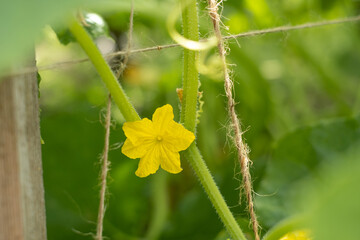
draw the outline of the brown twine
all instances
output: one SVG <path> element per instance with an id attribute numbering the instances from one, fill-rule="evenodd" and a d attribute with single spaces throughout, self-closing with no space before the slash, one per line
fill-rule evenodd
<path id="1" fill-rule="evenodd" d="M 103 155 L 102 160 L 103 160 L 101 176 L 101 183 L 100 198 L 98 214 L 97 227 L 96 240 L 103 240 L 103 221 L 105 213 L 106 188 L 107 186 L 107 174 L 109 169 L 108 154 L 110 148 L 109 147 L 110 128 L 111 124 L 111 95 L 109 94 L 107 105 L 106 120 L 105 127 L 106 131 L 105 136 L 105 143 Z M 116 73 L 117 78 L 119 78 L 126 67 L 129 58 L 131 45 L 132 41 L 133 25 L 133 20 L 134 12 L 133 3 L 132 1 L 131 8 L 129 25 L 128 38 L 128 42 L 123 61 L 120 67 Z"/>
<path id="2" fill-rule="evenodd" d="M 105 213 L 105 202 L 106 194 L 107 180 L 107 176 L 109 169 L 110 162 L 108 161 L 109 145 L 110 132 L 111 120 L 111 95 L 109 94 L 108 98 L 106 114 L 105 123 L 105 127 L 106 131 L 105 136 L 105 141 L 103 154 L 102 159 L 101 181 L 100 198 L 98 213 L 97 226 L 97 230 L 95 239 L 98 240 L 102 240 L 103 238 L 102 234 L 103 232 L 103 221 Z"/>
<path id="3" fill-rule="evenodd" d="M 217 46 L 218 48 L 223 67 L 224 79 L 224 86 L 228 102 L 228 112 L 231 119 L 233 131 L 235 136 L 235 145 L 237 149 L 238 155 L 238 160 L 240 164 L 242 177 L 243 177 L 242 182 L 245 192 L 248 204 L 248 209 L 251 217 L 251 221 L 255 238 L 256 240 L 260 239 L 258 231 L 259 226 L 258 223 L 254 208 L 252 192 L 253 192 L 252 188 L 251 177 L 249 169 L 250 160 L 248 156 L 248 151 L 247 147 L 242 138 L 242 132 L 240 124 L 235 109 L 235 102 L 232 95 L 233 87 L 233 83 L 229 75 L 229 70 L 227 66 L 226 59 L 226 53 L 223 39 L 220 29 L 220 17 L 218 13 L 218 7 L 221 2 L 216 2 L 216 0 L 208 0 L 209 8 L 209 12 L 213 25 L 215 34 L 217 38 L 218 42 Z"/>

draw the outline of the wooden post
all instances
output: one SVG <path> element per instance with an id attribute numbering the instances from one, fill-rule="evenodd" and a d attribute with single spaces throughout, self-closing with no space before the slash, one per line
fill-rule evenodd
<path id="1" fill-rule="evenodd" d="M 44 192 L 42 174 L 41 149 L 41 143 L 39 123 L 39 113 L 38 94 L 37 77 L 36 73 L 29 73 L 0 79 L 0 240 L 46 240 L 46 234 Z M 35 67 L 35 61 L 33 60 L 30 67 Z"/>

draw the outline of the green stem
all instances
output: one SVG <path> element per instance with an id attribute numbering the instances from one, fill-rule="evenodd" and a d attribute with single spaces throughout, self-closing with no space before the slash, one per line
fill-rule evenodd
<path id="1" fill-rule="evenodd" d="M 185 156 L 190 163 L 201 183 L 205 191 L 229 233 L 233 239 L 240 240 L 247 240 L 228 207 L 202 157 L 194 142 L 185 152 Z M 184 60 L 183 83 L 183 93 L 181 117 L 181 121 L 187 129 L 195 133 L 196 129 L 196 117 L 199 82 L 196 62 L 198 61 L 198 52 L 187 49 L 184 49 Z M 198 20 L 197 11 L 196 0 L 181 0 L 182 6 L 183 33 L 185 38 L 196 41 L 199 40 Z"/>
<path id="2" fill-rule="evenodd" d="M 196 120 L 197 100 L 199 84 L 198 73 L 196 66 L 196 62 L 198 61 L 198 52 L 187 49 L 184 49 L 184 55 L 183 78 L 183 94 L 181 115 L 180 122 L 184 124 L 185 128 L 195 133 L 196 129 Z M 184 37 L 191 40 L 197 41 L 199 40 L 198 19 L 197 13 L 196 0 L 181 0 L 182 6 L 183 32 Z"/>
<path id="3" fill-rule="evenodd" d="M 124 117 L 126 121 L 136 121 L 141 119 L 127 97 L 114 74 L 90 36 L 86 31 L 80 24 L 80 23 L 74 20 L 70 25 L 69 29 L 88 56 L 96 69 L 98 73 L 110 92 L 112 97 L 119 108 Z"/>
<path id="4" fill-rule="evenodd" d="M 225 226 L 232 239 L 237 240 L 247 240 L 232 214 L 218 188 L 199 151 L 194 142 L 185 152 L 185 155 L 192 167 L 196 173 L 204 189 L 217 212 Z"/>

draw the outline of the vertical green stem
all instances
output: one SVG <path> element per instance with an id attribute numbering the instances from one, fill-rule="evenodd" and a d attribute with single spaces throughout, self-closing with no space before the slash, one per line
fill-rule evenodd
<path id="1" fill-rule="evenodd" d="M 106 85 L 112 96 L 112 97 L 126 120 L 127 121 L 133 121 L 140 120 L 140 118 L 136 111 L 130 102 L 122 88 L 118 82 L 113 72 L 98 49 L 94 42 L 90 36 L 86 31 L 78 22 L 74 20 L 70 25 L 69 29 L 76 39 L 80 45 L 87 54 L 100 76 L 103 81 Z"/>
<path id="2" fill-rule="evenodd" d="M 181 121 L 187 129 L 195 133 L 196 127 L 196 121 L 197 99 L 199 85 L 198 72 L 196 67 L 196 63 L 198 59 L 198 52 L 187 49 L 184 49 L 183 84 L 183 95 L 182 106 L 180 123 Z M 197 11 L 196 0 L 181 0 L 182 7 L 183 33 L 184 37 L 191 40 L 198 41 L 199 39 L 198 20 Z"/>
<path id="3" fill-rule="evenodd" d="M 204 189 L 229 233 L 233 239 L 240 240 L 246 240 L 246 239 L 240 228 L 228 207 L 202 157 L 195 143 L 194 143 L 186 150 L 185 155 L 198 177 Z M 181 117 L 181 121 L 187 129 L 195 133 L 196 127 L 196 117 L 199 81 L 198 76 L 198 72 L 196 66 L 196 62 L 198 59 L 198 52 L 187 49 L 184 49 L 184 60 L 183 83 L 183 95 Z M 183 33 L 185 38 L 196 41 L 200 40 L 199 39 L 198 21 L 196 0 L 181 0 L 182 6 Z"/>

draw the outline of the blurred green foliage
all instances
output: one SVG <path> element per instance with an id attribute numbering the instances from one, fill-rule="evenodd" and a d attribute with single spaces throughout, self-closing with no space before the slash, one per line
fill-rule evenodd
<path id="1" fill-rule="evenodd" d="M 302 203 L 317 202 L 320 208 L 313 207 L 313 221 L 309 224 L 320 239 L 352 239 L 352 232 L 356 233 L 360 221 L 351 214 L 359 211 L 359 192 L 357 184 L 360 169 L 349 164 L 359 165 L 359 154 L 350 154 L 340 158 L 359 140 L 360 70 L 359 25 L 350 23 L 228 41 L 229 61 L 231 65 L 238 111 L 245 131 L 244 136 L 251 151 L 252 169 L 255 191 L 260 194 L 255 199 L 263 234 L 284 218 L 299 212 L 304 212 Z M 50 240 L 75 239 L 92 239 L 97 217 L 99 182 L 99 161 L 104 142 L 103 115 L 107 92 L 90 63 L 79 63 L 67 67 L 41 72 L 41 124 L 44 173 L 48 235 Z M 122 155 L 119 147 L 125 139 L 121 127 L 124 119 L 114 105 L 112 113 L 114 120 L 111 136 L 112 149 L 110 155 L 111 166 L 107 209 L 105 218 L 104 235 L 112 239 L 141 239 L 147 235 L 156 211 L 164 211 L 167 217 L 160 227 L 160 239 L 227 239 L 220 221 L 186 161 L 181 161 L 184 171 L 176 176 L 165 173 L 165 193 L 167 201 L 162 210 L 157 206 L 159 186 L 156 174 L 142 180 L 134 175 L 138 161 L 129 159 Z M 31 1 L 24 4 L 20 1 L 6 2 L 6 7 L 1 7 L 1 44 L 0 68 L 7 67 L 15 60 L 19 60 L 37 36 L 36 48 L 38 65 L 42 66 L 63 60 L 78 59 L 86 56 L 75 43 L 62 47 L 51 28 L 46 28 L 39 37 L 38 33 L 45 23 L 53 23 L 54 19 L 65 21 L 61 16 L 80 2 L 64 1 L 61 5 L 43 1 Z M 201 75 L 201 89 L 203 93 L 204 109 L 198 127 L 197 139 L 199 147 L 227 202 L 247 235 L 251 238 L 245 202 L 239 202 L 239 166 L 231 140 L 222 80 Z M 223 22 L 229 29 L 223 29 L 224 34 L 234 34 L 255 29 L 344 17 L 359 14 L 360 1 L 342 0 L 286 0 L 276 1 L 228 0 L 224 2 Z M 181 87 L 181 47 L 135 54 L 130 57 L 128 66 L 120 81 L 141 116 L 149 118 L 156 108 L 169 102 L 175 109 L 175 119 L 179 119 L 179 103 L 175 89 Z M 134 0 L 133 49 L 172 43 L 165 26 L 167 14 L 177 4 L 175 0 Z M 107 1 L 97 5 L 85 5 L 86 10 L 97 12 L 106 20 L 111 34 L 120 49 L 125 48 L 130 12 L 130 1 Z M 206 12 L 205 2 L 199 2 L 201 37 L 211 35 L 212 27 Z M 330 163 L 340 169 L 338 174 L 324 168 Z M 313 186 L 315 190 L 303 191 L 304 186 Z M 339 233 L 346 233 L 348 237 L 339 238 Z M 112 62 L 119 63 L 123 59 L 117 58 Z M 332 198 L 339 195 L 348 196 L 343 198 Z M 324 227 L 332 231 L 323 232 Z"/>
<path id="2" fill-rule="evenodd" d="M 66 17 L 71 14 L 71 10 L 86 2 L 90 3 L 90 0 L 63 0 L 60 5 L 59 2 L 54 0 L 10 0 L 12 1 L 0 0 L 0 31 L 1 35 L 0 42 L 0 50 L 2 54 L 0 61 L 0 66 L 1 76 L 5 72 L 9 71 L 19 61 L 20 61 L 26 57 L 34 46 L 35 41 L 38 37 L 43 27 L 47 24 L 60 24 L 66 22 Z"/>
<path id="3" fill-rule="evenodd" d="M 308 221 L 308 225 L 313 229 L 314 239 L 324 240 L 329 239 L 339 239 L 356 240 L 360 237 L 359 221 L 358 217 L 360 213 L 360 209 L 359 205 L 360 199 L 360 193 L 358 185 L 360 180 L 360 145 L 359 142 L 343 154 L 336 157 L 337 161 L 329 166 L 323 166 L 319 180 L 316 182 L 307 182 L 306 187 L 307 187 L 306 196 L 303 200 L 304 207 L 309 215 Z"/>
<path id="4" fill-rule="evenodd" d="M 266 172 L 258 189 L 259 196 L 257 196 L 256 201 L 259 217 L 264 226 L 274 226 L 277 222 L 290 216 L 300 210 L 305 212 L 312 201 L 307 201 L 303 209 L 298 209 L 299 199 L 306 198 L 310 199 L 309 192 L 301 191 L 300 185 L 306 180 L 310 186 L 318 182 L 320 177 L 331 178 L 323 174 L 323 170 L 325 166 L 336 164 L 336 161 L 344 161 L 342 155 L 351 149 L 359 146 L 360 140 L 360 117 L 356 119 L 347 118 L 328 121 L 323 121 L 313 126 L 308 126 L 300 128 L 279 140 L 272 153 Z M 343 178 L 347 176 L 341 175 L 337 178 Z M 352 160 L 356 165 L 355 157 Z"/>

